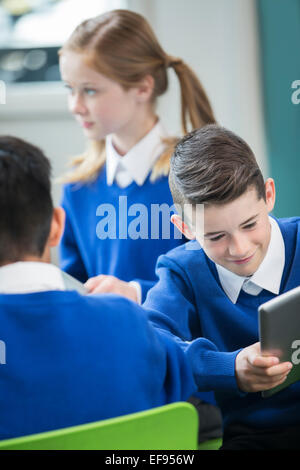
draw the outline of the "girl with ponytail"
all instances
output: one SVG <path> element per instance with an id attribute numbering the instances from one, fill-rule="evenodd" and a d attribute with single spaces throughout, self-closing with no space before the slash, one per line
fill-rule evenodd
<path id="1" fill-rule="evenodd" d="M 182 134 L 215 121 L 214 115 L 204 89 L 195 74 L 185 62 L 179 58 L 170 56 L 163 50 L 147 21 L 137 13 L 125 10 L 114 10 L 83 22 L 78 26 L 59 52 L 61 75 L 69 91 L 69 108 L 81 126 L 89 144 L 86 152 L 72 161 L 72 171 L 64 176 L 63 206 L 66 212 L 66 227 L 61 243 L 61 268 L 86 284 L 91 293 L 110 292 L 122 295 L 142 303 L 148 290 L 155 282 L 155 266 L 158 256 L 184 242 L 178 233 L 171 230 L 169 218 L 162 228 L 158 230 L 152 216 L 155 208 L 172 207 L 172 200 L 168 185 L 169 160 L 177 139 L 168 136 L 155 110 L 157 98 L 166 92 L 168 87 L 167 70 L 172 67 L 180 82 Z M 143 207 L 151 218 L 150 222 L 144 218 Z"/>

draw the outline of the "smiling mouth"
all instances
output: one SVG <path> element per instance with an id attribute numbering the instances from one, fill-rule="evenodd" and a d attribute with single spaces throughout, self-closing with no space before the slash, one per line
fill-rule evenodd
<path id="1" fill-rule="evenodd" d="M 230 261 L 232 262 L 239 265 L 241 264 L 245 264 L 247 263 L 253 258 L 254 254 L 250 255 L 252 256 L 243 259 L 235 260 Z"/>

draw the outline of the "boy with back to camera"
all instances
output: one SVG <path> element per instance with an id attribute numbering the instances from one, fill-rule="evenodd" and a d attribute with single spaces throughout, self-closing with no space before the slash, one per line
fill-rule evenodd
<path id="1" fill-rule="evenodd" d="M 191 371 L 182 351 L 173 341 L 156 331 L 146 320 L 144 310 L 134 302 L 114 294 L 83 295 L 78 291 L 76 282 L 73 287 L 60 269 L 50 263 L 50 248 L 58 245 L 64 225 L 64 212 L 62 208 L 53 208 L 50 190 L 50 163 L 38 148 L 17 138 L 1 136 L 0 144 L 0 339 L 6 350 L 6 362 L 0 364 L 0 439 L 32 434 L 109 418 L 143 410 L 175 401 L 185 400 L 196 390 Z"/>
<path id="2" fill-rule="evenodd" d="M 264 449 L 297 448 L 300 434 L 300 382 L 296 383 L 268 398 L 262 398 L 261 392 L 270 389 L 284 381 L 292 366 L 289 362 L 281 363 L 277 357 L 265 357 L 261 355 L 258 334 L 258 307 L 263 303 L 299 285 L 300 281 L 300 243 L 299 234 L 300 218 L 277 219 L 269 215 L 275 204 L 275 191 L 274 182 L 270 177 L 264 182 L 260 169 L 250 148 L 243 140 L 228 130 L 215 125 L 210 125 L 186 135 L 178 144 L 171 159 L 170 187 L 179 215 L 172 215 L 172 221 L 190 241 L 185 245 L 172 250 L 158 259 L 157 265 L 158 283 L 149 291 L 144 307 L 156 310 L 150 317 L 156 327 L 168 331 L 182 347 L 191 363 L 198 388 L 202 391 L 213 390 L 223 415 L 224 432 L 222 449 Z M 203 208 L 203 224 L 199 214 Z"/>

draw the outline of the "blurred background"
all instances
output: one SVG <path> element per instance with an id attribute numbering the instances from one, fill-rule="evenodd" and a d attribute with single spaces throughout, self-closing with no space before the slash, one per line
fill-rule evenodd
<path id="1" fill-rule="evenodd" d="M 78 23 L 84 19 L 114 8 L 127 8 L 140 13 L 148 19 L 167 54 L 181 57 L 195 70 L 206 89 L 213 106 L 218 122 L 242 136 L 250 145 L 255 153 L 265 177 L 274 176 L 277 188 L 277 201 L 274 213 L 278 216 L 299 216 L 300 186 L 299 182 L 300 164 L 300 0 L 0 0 L 0 133 L 14 135 L 28 140 L 41 147 L 52 161 L 54 178 L 63 173 L 70 157 L 82 152 L 86 144 L 82 133 L 67 109 L 67 94 L 60 80 L 57 51 Z M 180 134 L 179 93 L 177 80 L 171 70 L 169 90 L 159 101 L 158 109 L 165 126 L 171 134 Z M 53 196 L 56 204 L 60 202 L 61 188 L 57 183 L 53 188 Z"/>

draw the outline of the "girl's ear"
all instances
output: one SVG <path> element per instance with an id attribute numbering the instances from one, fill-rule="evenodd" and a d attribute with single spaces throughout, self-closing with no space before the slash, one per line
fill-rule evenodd
<path id="1" fill-rule="evenodd" d="M 174 213 L 171 217 L 171 221 L 177 228 L 186 238 L 190 240 L 194 240 L 195 239 L 195 235 L 191 229 L 188 226 L 181 218 L 179 215 L 175 214 Z"/>
<path id="2" fill-rule="evenodd" d="M 155 82 L 153 76 L 149 74 L 144 77 L 140 83 L 137 88 L 137 99 L 141 102 L 146 102 L 150 100 L 152 96 L 154 88 Z"/>

